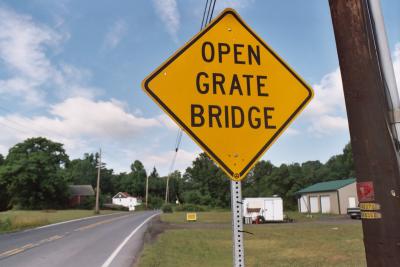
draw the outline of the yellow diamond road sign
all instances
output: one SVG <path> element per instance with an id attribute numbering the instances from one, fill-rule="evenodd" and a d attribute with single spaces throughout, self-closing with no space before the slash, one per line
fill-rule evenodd
<path id="1" fill-rule="evenodd" d="M 226 9 L 206 27 L 143 81 L 143 88 L 156 103 L 199 145 L 204 149 L 233 180 L 241 180 L 263 154 L 289 125 L 313 97 L 313 91 L 260 37 L 256 35 L 234 10 Z"/>

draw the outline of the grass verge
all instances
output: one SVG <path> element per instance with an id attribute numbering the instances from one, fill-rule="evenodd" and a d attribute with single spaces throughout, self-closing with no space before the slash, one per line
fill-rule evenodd
<path id="1" fill-rule="evenodd" d="M 245 252 L 246 266 L 256 267 L 261 266 L 348 266 L 366 266 L 364 249 L 363 245 L 361 224 L 357 222 L 339 223 L 321 222 L 316 218 L 310 221 L 298 223 L 251 225 L 246 226 L 245 230 L 254 234 L 245 234 Z M 202 222 L 198 222 L 195 228 L 196 223 L 186 224 L 181 223 L 173 225 L 163 233 L 159 237 L 153 244 L 146 244 L 138 263 L 138 267 L 154 267 L 207 266 L 214 267 L 232 266 L 232 250 L 231 231 L 230 227 L 218 227 L 224 221 L 230 223 L 230 213 L 222 214 L 216 213 L 203 216 Z M 180 219 L 181 214 L 162 214 L 162 220 L 175 223 Z M 199 220 L 204 213 L 199 213 Z M 215 221 L 215 227 L 211 227 Z"/>
<path id="2" fill-rule="evenodd" d="M 0 233 L 5 232 L 15 231 L 24 229 L 31 228 L 64 221 L 76 219 L 95 215 L 92 210 L 49 210 L 37 211 L 15 210 L 10 210 L 12 211 L 0 212 Z M 100 212 L 103 214 L 107 214 L 117 212 L 115 211 L 105 210 Z"/>
<path id="3" fill-rule="evenodd" d="M 231 211 L 211 211 L 209 212 L 197 212 L 197 223 L 224 223 L 231 224 Z M 308 222 L 326 219 L 338 218 L 342 218 L 342 216 L 326 214 L 314 214 L 310 216 L 293 211 L 285 212 L 286 217 L 293 219 L 296 222 Z M 186 223 L 186 212 L 176 212 L 172 213 L 165 213 L 161 215 L 162 221 L 169 223 L 183 224 Z"/>
<path id="4" fill-rule="evenodd" d="M 214 223 L 218 224 L 223 223 L 230 223 L 231 217 L 231 213 L 229 212 L 224 211 L 222 212 L 196 212 L 197 214 L 197 222 L 191 222 L 191 224 L 202 223 Z M 161 215 L 161 220 L 168 223 L 182 224 L 186 224 L 186 213 L 188 212 L 175 212 L 173 213 L 165 213 Z"/>

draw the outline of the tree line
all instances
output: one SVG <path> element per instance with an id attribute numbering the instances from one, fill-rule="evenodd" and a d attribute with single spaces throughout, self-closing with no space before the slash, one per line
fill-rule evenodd
<path id="1" fill-rule="evenodd" d="M 61 144 L 42 137 L 28 139 L 10 148 L 6 158 L 0 154 L 0 210 L 5 210 L 13 208 L 30 209 L 44 209 L 67 208 L 70 195 L 68 185 L 85 185 L 89 184 L 96 188 L 97 168 L 99 155 L 95 153 L 85 153 L 82 158 L 71 160 Z M 281 164 L 275 167 L 271 162 L 262 160 L 256 164 L 243 181 L 243 197 L 263 197 L 277 195 L 283 198 L 285 207 L 289 209 L 296 209 L 296 191 L 317 182 L 354 177 L 354 171 L 351 147 L 348 143 L 343 150 L 343 153 L 332 157 L 324 164 L 319 161 L 309 161 L 302 163 Z M 189 203 L 215 207 L 226 208 L 230 206 L 230 192 L 229 179 L 225 174 L 205 153 L 201 153 L 183 173 L 175 171 L 169 175 L 169 202 Z M 130 164 L 130 172 L 115 173 L 112 169 L 105 167 L 101 169 L 101 198 L 106 202 L 110 202 L 112 197 L 118 192 L 127 192 L 132 195 L 144 199 L 146 181 L 148 177 L 149 187 L 149 206 L 156 208 L 161 206 L 164 202 L 167 177 L 159 175 L 155 166 L 149 174 L 139 159 Z"/>

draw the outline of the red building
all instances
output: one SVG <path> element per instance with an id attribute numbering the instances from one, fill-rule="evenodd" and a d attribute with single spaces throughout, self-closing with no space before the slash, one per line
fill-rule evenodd
<path id="1" fill-rule="evenodd" d="M 92 186 L 90 185 L 71 185 L 69 186 L 70 194 L 69 205 L 70 207 L 74 207 L 78 206 L 84 202 L 85 198 L 87 198 L 91 196 L 94 196 L 94 191 Z"/>

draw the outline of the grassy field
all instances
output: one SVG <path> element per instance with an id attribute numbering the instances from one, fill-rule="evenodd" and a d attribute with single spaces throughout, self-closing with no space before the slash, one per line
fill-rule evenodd
<path id="1" fill-rule="evenodd" d="M 221 212 L 196 212 L 197 214 L 197 222 L 191 222 L 192 224 L 201 223 L 215 223 L 217 224 L 230 223 L 231 217 L 231 213 L 229 212 L 223 211 Z M 174 223 L 183 224 L 187 223 L 186 220 L 186 212 L 175 212 L 173 213 L 165 213 L 161 215 L 161 217 L 162 221 L 170 223 Z"/>
<path id="2" fill-rule="evenodd" d="M 231 223 L 231 211 L 222 211 L 218 212 L 212 211 L 210 212 L 197 212 L 197 223 L 216 223 L 220 224 L 225 223 Z M 297 212 L 290 211 L 285 213 L 287 217 L 292 219 L 296 222 L 301 222 L 314 221 L 319 220 L 325 218 L 332 218 L 339 217 L 334 215 L 318 214 L 313 214 L 312 216 L 308 216 Z M 161 215 L 162 221 L 170 223 L 175 223 L 182 224 L 186 223 L 186 212 L 175 212 L 173 213 L 166 213 Z"/>
<path id="3" fill-rule="evenodd" d="M 59 210 L 37 211 L 13 210 L 4 212 L 0 212 L 0 232 L 6 232 L 25 229 L 59 222 L 86 217 L 95 215 L 92 210 Z M 101 214 L 108 214 L 116 211 L 101 211 Z"/>
<path id="4" fill-rule="evenodd" d="M 254 234 L 245 234 L 245 248 L 246 266 L 256 267 L 263 266 L 366 266 L 361 227 L 360 223 L 343 221 L 339 223 L 320 222 L 318 217 L 304 218 L 300 216 L 297 223 L 253 225 L 246 226 L 245 230 Z M 173 222 L 180 222 L 181 229 L 170 229 L 161 234 L 155 243 L 146 245 L 139 263 L 139 267 L 150 267 L 163 266 L 167 267 L 200 266 L 220 267 L 232 265 L 232 244 L 230 227 L 220 227 L 224 222 L 230 224 L 230 213 L 198 213 L 199 218 L 198 227 L 191 229 L 186 229 L 180 220 L 183 214 L 162 214 L 162 220 Z M 203 227 L 213 225 L 217 227 Z"/>

